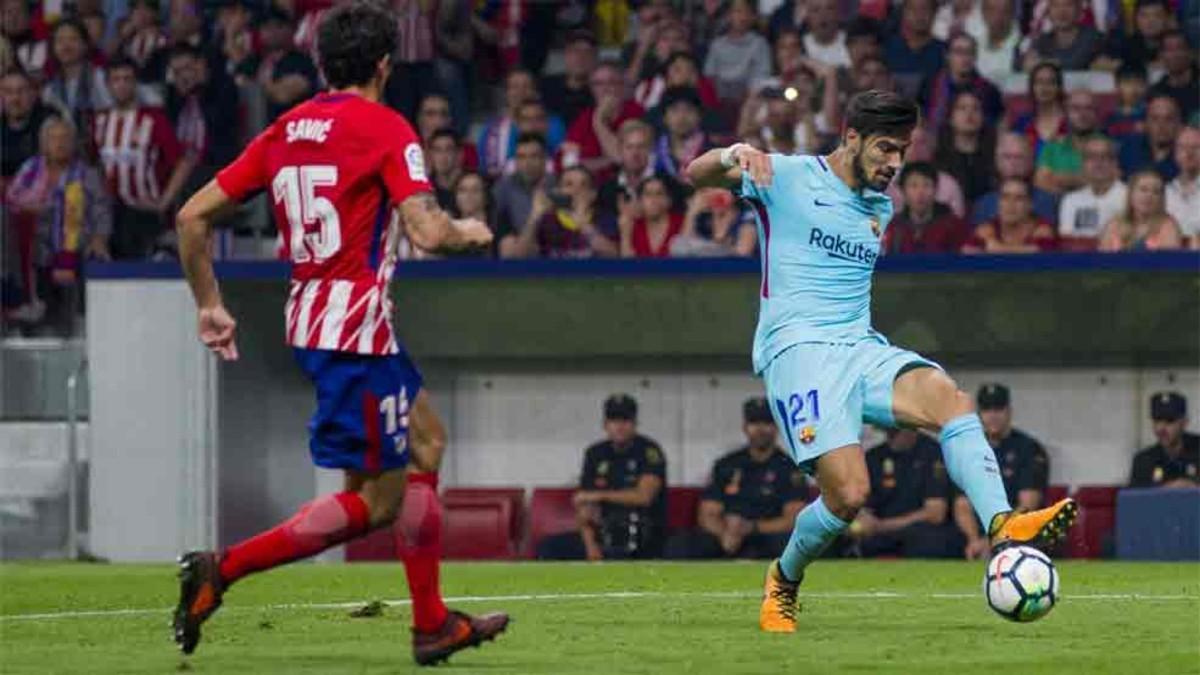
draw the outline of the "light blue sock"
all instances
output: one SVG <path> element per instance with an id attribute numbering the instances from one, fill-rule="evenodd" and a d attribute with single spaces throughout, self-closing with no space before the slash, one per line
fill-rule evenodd
<path id="1" fill-rule="evenodd" d="M 835 538 L 848 527 L 847 523 L 828 510 L 821 497 L 802 510 L 796 517 L 794 528 L 786 548 L 779 560 L 780 569 L 786 578 L 793 581 L 799 580 L 802 576 L 805 568 L 822 553 Z"/>
<path id="2" fill-rule="evenodd" d="M 985 529 L 989 527 L 995 515 L 1012 510 L 1009 504 L 997 461 L 993 450 L 987 441 L 978 414 L 968 413 L 955 418 L 944 426 L 940 435 L 940 441 L 950 479 L 965 492 Z"/>

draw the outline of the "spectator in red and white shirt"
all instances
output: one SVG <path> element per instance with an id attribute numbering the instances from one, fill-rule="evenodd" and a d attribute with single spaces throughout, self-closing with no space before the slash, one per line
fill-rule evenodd
<path id="1" fill-rule="evenodd" d="M 114 199 L 115 223 L 112 248 L 115 258 L 142 258 L 154 253 L 157 240 L 168 229 L 165 219 L 194 167 L 195 154 L 180 145 L 169 119 L 161 109 L 142 106 L 137 101 L 136 67 L 128 60 L 116 60 L 109 65 L 107 84 L 113 98 L 113 107 L 97 112 L 93 122 L 92 135 Z"/>
<path id="2" fill-rule="evenodd" d="M 571 124 L 559 153 L 561 163 L 565 167 L 581 164 L 596 178 L 598 184 L 604 184 L 611 177 L 613 169 L 620 158 L 620 145 L 616 132 L 627 119 L 643 117 L 645 111 L 641 106 L 625 97 L 625 83 L 620 65 L 606 61 L 592 73 L 590 84 L 596 105 L 584 110 Z"/>

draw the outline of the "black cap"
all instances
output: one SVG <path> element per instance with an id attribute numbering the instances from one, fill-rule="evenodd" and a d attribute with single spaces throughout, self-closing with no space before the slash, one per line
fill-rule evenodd
<path id="1" fill-rule="evenodd" d="M 1150 401 L 1151 419 L 1158 421 L 1176 421 L 1186 416 L 1186 398 L 1177 392 L 1169 392 L 1165 391 L 1156 393 L 1152 396 Z"/>
<path id="2" fill-rule="evenodd" d="M 627 394 L 620 393 L 609 396 L 604 403 L 604 418 L 607 420 L 624 420 L 635 421 L 637 418 L 637 403 L 635 399 Z"/>
<path id="3" fill-rule="evenodd" d="M 691 104 L 696 111 L 702 110 L 703 106 L 701 99 L 697 90 L 692 87 L 681 87 L 669 87 L 663 94 L 661 100 L 662 110 L 668 110 L 674 105 L 681 102 L 685 102 Z"/>
<path id="4" fill-rule="evenodd" d="M 1006 386 L 998 383 L 990 383 L 981 386 L 977 394 L 977 405 L 979 409 L 984 410 L 1005 408 L 1009 406 L 1010 402 L 1010 391 Z"/>
<path id="5" fill-rule="evenodd" d="M 769 405 L 766 399 L 762 397 L 751 397 L 744 402 L 743 407 L 743 417 L 745 423 L 769 423 L 774 424 L 774 420 L 771 413 Z"/>

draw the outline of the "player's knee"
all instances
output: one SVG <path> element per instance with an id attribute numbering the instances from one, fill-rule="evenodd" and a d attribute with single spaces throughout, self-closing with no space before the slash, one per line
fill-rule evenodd
<path id="1" fill-rule="evenodd" d="M 444 430 L 437 428 L 424 433 L 418 438 L 413 438 L 414 463 L 419 470 L 434 472 L 438 471 L 447 445 L 447 439 Z"/>
<path id="2" fill-rule="evenodd" d="M 849 521 L 853 520 L 868 501 L 870 494 L 870 485 L 868 480 L 851 480 L 843 483 L 834 488 L 827 497 L 827 508 L 842 520 Z"/>

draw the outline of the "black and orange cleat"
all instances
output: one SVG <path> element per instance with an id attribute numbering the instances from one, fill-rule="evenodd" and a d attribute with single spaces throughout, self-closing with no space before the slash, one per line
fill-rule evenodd
<path id="1" fill-rule="evenodd" d="M 200 626 L 220 607 L 224 590 L 220 575 L 218 556 L 211 552 L 194 551 L 183 555 L 179 560 L 180 600 L 173 619 L 174 639 L 184 654 L 191 654 L 201 639 Z"/>
<path id="2" fill-rule="evenodd" d="M 1010 546 L 1024 545 L 1042 548 L 1051 545 L 1065 537 L 1076 518 L 1079 509 L 1074 499 L 1066 498 L 1046 508 L 1025 513 L 1011 513 L 995 527 L 991 537 L 991 541 L 994 552 Z"/>
<path id="3" fill-rule="evenodd" d="M 765 632 L 778 633 L 794 633 L 796 629 L 796 615 L 800 608 L 797 595 L 800 582 L 791 582 L 785 578 L 779 568 L 778 561 L 772 561 L 766 575 L 762 603 L 760 609 L 760 629 Z"/>
<path id="4" fill-rule="evenodd" d="M 486 641 L 491 641 L 506 630 L 509 622 L 508 614 L 495 613 L 474 617 L 451 609 L 441 628 L 436 631 L 427 633 L 413 630 L 413 646 L 414 660 L 420 665 L 435 665 L 448 659 L 452 654 L 469 647 L 477 647 Z"/>

